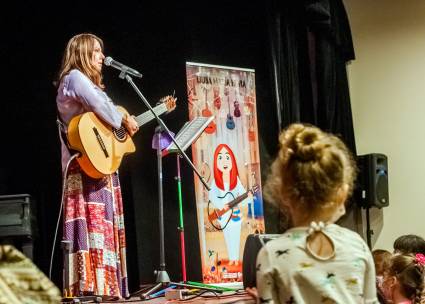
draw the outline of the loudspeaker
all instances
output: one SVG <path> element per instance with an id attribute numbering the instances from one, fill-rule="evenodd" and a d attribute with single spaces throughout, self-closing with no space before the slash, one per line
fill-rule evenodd
<path id="1" fill-rule="evenodd" d="M 273 239 L 275 239 L 281 236 L 280 234 L 250 234 L 247 238 L 245 243 L 243 257 L 243 270 L 242 268 L 243 284 L 244 288 L 251 287 L 256 287 L 256 261 L 258 253 L 265 243 Z"/>
<path id="2" fill-rule="evenodd" d="M 0 235 L 1 243 L 9 243 L 14 244 L 19 241 L 22 250 L 31 260 L 33 256 L 33 240 L 36 234 L 36 227 L 33 202 L 30 195 L 26 194 L 19 194 L 15 195 L 0 195 Z"/>
<path id="3" fill-rule="evenodd" d="M 388 178 L 388 163 L 386 154 L 373 153 L 371 154 L 361 155 L 357 157 L 357 164 L 359 169 L 359 173 L 354 195 L 356 201 L 361 207 L 366 208 L 376 207 L 379 208 L 385 207 L 389 205 Z"/>

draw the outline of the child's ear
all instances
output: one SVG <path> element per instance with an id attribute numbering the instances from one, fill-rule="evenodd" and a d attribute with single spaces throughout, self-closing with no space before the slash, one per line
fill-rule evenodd
<path id="1" fill-rule="evenodd" d="M 349 187 L 348 184 L 344 183 L 341 187 L 339 187 L 337 194 L 337 204 L 339 205 L 345 203 L 346 200 L 348 196 L 348 191 Z"/>
<path id="2" fill-rule="evenodd" d="M 397 281 L 396 277 L 392 275 L 390 275 L 387 273 L 385 273 L 383 277 L 383 282 L 387 287 L 391 287 L 392 288 Z"/>
<path id="3" fill-rule="evenodd" d="M 398 281 L 396 277 L 394 276 L 389 276 L 391 277 L 387 278 L 389 286 L 392 288 L 393 288 L 393 287 L 397 282 L 398 284 Z"/>

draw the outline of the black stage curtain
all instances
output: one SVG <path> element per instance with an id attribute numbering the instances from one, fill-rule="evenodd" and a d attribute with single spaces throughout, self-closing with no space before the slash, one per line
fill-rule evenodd
<path id="1" fill-rule="evenodd" d="M 271 73 L 271 92 L 276 105 L 276 115 L 280 130 L 295 122 L 302 122 L 314 124 L 324 130 L 339 135 L 356 156 L 356 151 L 346 66 L 349 61 L 355 59 L 351 32 L 347 15 L 342 0 L 307 0 L 303 1 L 291 0 L 282 1 L 272 0 L 267 3 L 268 26 L 270 49 L 269 65 Z M 280 232 L 286 229 L 289 225 L 284 212 L 269 204 L 266 209 L 269 230 L 273 232 Z M 350 199 L 348 203 L 348 216 L 352 216 L 355 206 Z M 353 219 L 344 218 L 343 221 L 353 222 Z"/>
<path id="2" fill-rule="evenodd" d="M 349 24 L 345 9 L 341 0 L 308 0 L 304 1 L 270 1 L 268 7 L 269 15 L 270 51 L 273 95 L 277 106 L 277 115 L 280 129 L 294 122 L 304 122 L 313 124 L 329 132 L 339 134 L 352 151 L 356 152 L 346 66 L 349 61 L 354 59 L 354 51 Z"/>

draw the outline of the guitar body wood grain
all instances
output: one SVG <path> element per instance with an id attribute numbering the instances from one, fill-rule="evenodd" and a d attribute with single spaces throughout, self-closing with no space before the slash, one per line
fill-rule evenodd
<path id="1" fill-rule="evenodd" d="M 71 119 L 68 128 L 68 143 L 71 149 L 78 151 L 81 155 L 76 159 L 84 172 L 92 178 L 100 178 L 117 171 L 125 155 L 136 151 L 133 140 L 124 127 L 116 129 L 111 126 L 96 116 L 95 112 L 86 112 Z M 176 99 L 170 95 L 161 99 L 161 103 L 152 109 L 157 115 L 174 110 L 176 106 Z M 134 118 L 139 127 L 156 118 L 150 110 Z M 123 107 L 117 106 L 118 110 L 122 113 L 129 115 L 127 111 Z"/>
<path id="2" fill-rule="evenodd" d="M 119 167 L 124 155 L 135 152 L 136 148 L 131 137 L 127 134 L 124 140 L 119 140 L 114 136 L 113 128 L 101 120 L 92 112 L 88 112 L 72 118 L 68 128 L 68 140 L 71 148 L 80 152 L 81 156 L 76 159 L 87 175 L 93 178 L 101 178 L 106 175 L 115 172 Z M 128 113 L 123 107 L 117 107 L 123 113 Z M 100 137 L 101 142 L 98 141 Z M 104 150 L 106 148 L 106 154 Z"/>

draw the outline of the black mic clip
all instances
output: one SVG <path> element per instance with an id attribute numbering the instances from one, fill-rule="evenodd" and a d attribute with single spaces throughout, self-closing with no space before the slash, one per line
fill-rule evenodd
<path id="1" fill-rule="evenodd" d="M 131 75 L 135 77 L 141 78 L 143 75 L 139 72 L 138 71 L 127 66 L 115 60 L 110 57 L 106 57 L 104 60 L 104 64 L 107 66 L 111 66 L 121 71 L 120 75 L 118 76 L 122 79 L 124 79 L 127 74 Z"/>

